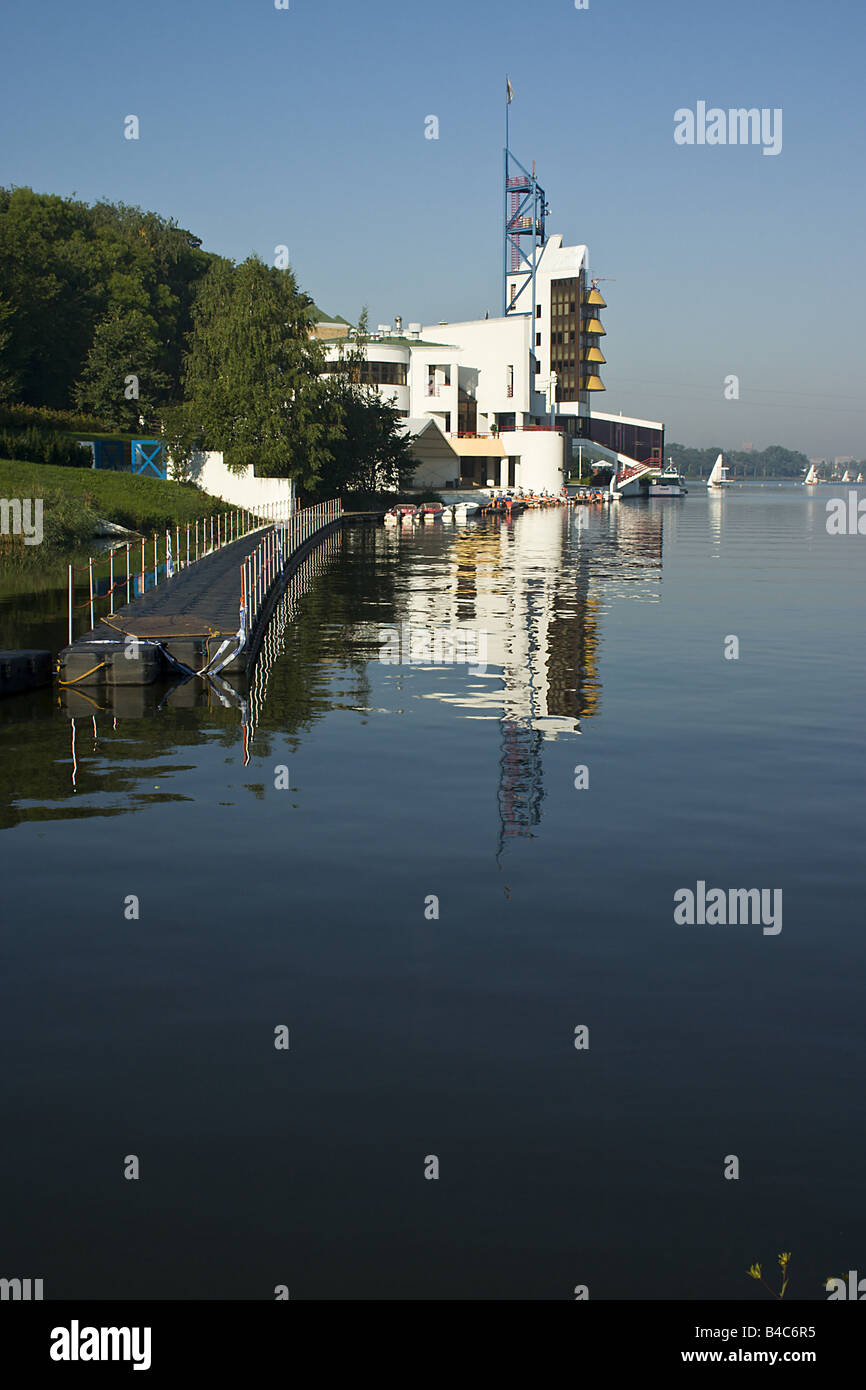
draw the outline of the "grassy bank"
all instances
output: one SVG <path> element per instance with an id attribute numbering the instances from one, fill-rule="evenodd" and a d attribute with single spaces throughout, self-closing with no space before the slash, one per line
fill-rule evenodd
<path id="1" fill-rule="evenodd" d="M 91 536 L 97 520 L 108 520 L 147 535 L 226 510 L 225 504 L 190 485 L 116 472 L 50 466 L 0 459 L 0 498 L 44 498 L 44 532 L 46 542 L 53 545 L 68 545 L 82 542 Z"/>

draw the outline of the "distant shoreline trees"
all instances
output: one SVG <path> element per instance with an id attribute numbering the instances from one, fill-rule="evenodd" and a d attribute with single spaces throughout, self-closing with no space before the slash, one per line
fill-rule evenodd
<path id="1" fill-rule="evenodd" d="M 720 451 L 733 476 L 744 478 L 799 478 L 809 469 L 809 460 L 804 454 L 780 445 L 771 445 L 763 450 L 741 451 L 724 449 L 720 446 L 703 449 L 693 448 L 676 443 L 665 445 L 665 451 L 683 475 L 695 478 L 703 478 L 708 476 Z"/>

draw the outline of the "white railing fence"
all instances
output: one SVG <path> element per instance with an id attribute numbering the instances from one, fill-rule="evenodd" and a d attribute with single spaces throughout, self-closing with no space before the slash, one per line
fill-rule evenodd
<path id="1" fill-rule="evenodd" d="M 97 609 L 106 600 L 109 607 L 100 610 L 100 617 L 115 615 L 115 593 L 125 595 L 121 602 L 128 603 L 197 561 L 263 527 L 290 522 L 292 515 L 291 498 L 258 505 L 254 511 L 236 508 L 167 529 L 162 537 L 155 532 L 151 540 L 142 539 L 112 548 L 109 554 L 88 558 L 86 565 L 68 566 L 68 642 L 72 644 L 75 611 L 88 609 L 90 631 L 96 626 Z M 75 603 L 75 577 L 76 573 L 89 575 L 83 602 Z"/>
<path id="2" fill-rule="evenodd" d="M 262 540 L 240 566 L 240 592 L 241 628 L 247 635 L 252 634 L 275 581 L 282 576 L 292 555 L 317 531 L 337 520 L 342 514 L 342 503 L 340 499 L 334 499 L 301 509 L 269 530 Z"/>

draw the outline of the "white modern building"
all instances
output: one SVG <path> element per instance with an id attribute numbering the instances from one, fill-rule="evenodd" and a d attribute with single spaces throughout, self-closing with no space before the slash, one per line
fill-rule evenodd
<path id="1" fill-rule="evenodd" d="M 505 142 L 503 312 L 498 318 L 433 324 L 409 323 L 405 331 L 401 317 L 378 328 L 363 345 L 366 365 L 361 377 L 399 410 L 419 465 L 414 481 L 420 486 L 451 487 L 463 484 L 559 493 L 583 440 L 610 462 L 619 493 L 637 490 L 640 476 L 663 463 L 664 431 L 663 423 L 604 413 L 594 405 L 605 388 L 599 371 L 606 361 L 601 345 L 606 333 L 599 316 L 606 305 L 596 280 L 590 280 L 586 245 L 564 246 L 562 234 L 546 235 L 547 201 L 536 176 L 517 160 Z M 353 340 L 351 328 L 341 335 L 341 319 L 316 324 L 332 369 Z"/>
<path id="2" fill-rule="evenodd" d="M 534 314 L 524 306 L 532 277 L 515 273 L 511 281 L 513 307 L 502 317 L 434 324 L 380 325 L 363 346 L 367 364 L 362 379 L 396 407 L 413 439 L 419 467 L 413 482 L 420 487 L 476 486 L 560 492 L 581 439 L 611 459 L 620 474 L 637 465 L 662 462 L 663 424 L 597 411 L 590 401 L 605 389 L 598 371 L 605 360 L 600 345 L 604 332 L 599 315 L 606 302 L 587 278 L 587 247 L 564 247 L 558 234 L 549 238 L 538 250 Z M 329 360 L 336 364 L 343 350 L 357 346 L 351 334 L 324 344 Z"/>

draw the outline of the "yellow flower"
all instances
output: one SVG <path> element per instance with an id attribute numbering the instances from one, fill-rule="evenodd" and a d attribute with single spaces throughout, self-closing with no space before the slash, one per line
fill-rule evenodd
<path id="1" fill-rule="evenodd" d="M 753 1264 L 748 1271 L 749 1275 L 755 1279 L 760 1279 L 762 1275 L 761 1265 L 757 1264 Z"/>
<path id="2" fill-rule="evenodd" d="M 782 1252 L 778 1257 L 780 1266 L 784 1269 L 790 1259 L 790 1252 Z"/>

